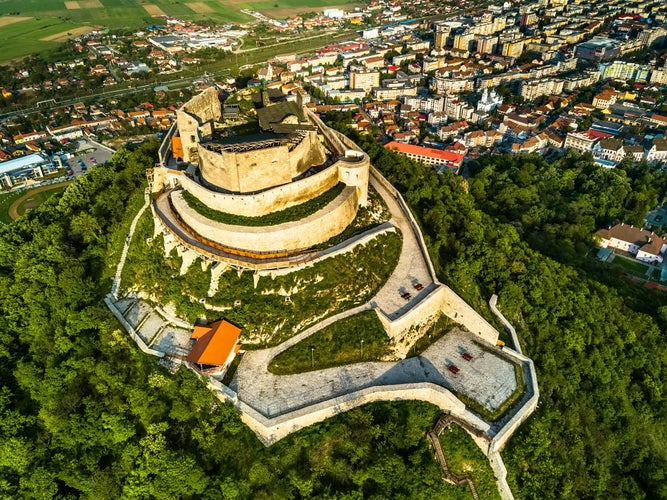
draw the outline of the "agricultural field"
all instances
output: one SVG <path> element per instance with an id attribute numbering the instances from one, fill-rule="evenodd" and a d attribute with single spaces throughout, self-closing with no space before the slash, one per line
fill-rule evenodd
<path id="1" fill-rule="evenodd" d="M 0 57 L 0 62 L 7 61 L 25 56 L 34 53 L 54 48 L 61 42 L 70 37 L 76 36 L 82 32 L 91 31 L 94 27 L 87 27 L 72 22 L 55 19 L 34 18 L 25 16 L 17 17 L 0 17 L 0 39 L 5 40 L 11 40 L 11 43 L 4 42 Z"/>
<path id="2" fill-rule="evenodd" d="M 249 1 L 228 0 L 224 1 L 231 7 L 238 9 L 246 9 L 258 11 L 275 18 L 282 18 L 306 12 L 319 11 L 330 8 L 339 8 L 343 10 L 350 10 L 356 7 L 360 7 L 364 4 L 360 1 L 332 0 L 271 0 Z"/>
<path id="3" fill-rule="evenodd" d="M 243 23 L 257 21 L 252 17 L 243 13 L 242 9 L 256 10 L 273 17 L 281 18 L 308 11 L 320 11 L 326 8 L 336 7 L 349 9 L 362 4 L 343 0 L 263 0 L 259 1 L 229 0 L 216 1 L 212 0 L 192 1 L 182 0 L 5 0 L 0 3 L 0 39 L 14 42 L 4 44 L 0 62 L 9 61 L 56 47 L 59 43 L 100 27 L 121 28 L 139 28 L 159 23 L 161 17 L 166 15 L 188 20 Z"/>

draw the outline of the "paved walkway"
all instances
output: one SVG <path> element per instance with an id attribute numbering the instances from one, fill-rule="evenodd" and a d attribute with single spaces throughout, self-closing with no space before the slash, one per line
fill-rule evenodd
<path id="1" fill-rule="evenodd" d="M 135 232 L 136 226 L 140 218 L 148 207 L 150 203 L 149 191 L 147 187 L 144 193 L 145 202 L 131 223 L 130 229 L 123 248 L 121 256 L 112 284 L 111 294 L 116 299 L 118 299 L 118 292 L 120 288 L 120 284 L 124 265 L 134 232 Z"/>
<path id="2" fill-rule="evenodd" d="M 382 197 L 393 215 L 389 222 L 399 228 L 402 234 L 403 242 L 402 252 L 395 270 L 385 284 L 371 301 L 391 319 L 394 320 L 421 300 L 436 286 L 431 278 L 428 265 L 424 259 L 419 243 L 410 223 L 393 195 L 379 182 L 371 175 L 371 184 Z M 408 302 L 401 295 L 406 292 L 410 293 L 412 297 Z M 417 291 L 413 286 L 419 283 L 425 288 L 421 291 Z"/>

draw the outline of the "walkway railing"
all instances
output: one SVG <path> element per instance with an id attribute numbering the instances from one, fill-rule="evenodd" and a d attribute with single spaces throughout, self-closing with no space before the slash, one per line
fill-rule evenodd
<path id="1" fill-rule="evenodd" d="M 457 423 L 462 426 L 462 421 L 454 417 L 450 414 L 443 414 L 439 419 L 435 426 L 427 435 L 435 451 L 436 457 L 441 467 L 443 479 L 458 486 L 468 485 L 475 500 L 479 500 L 479 496 L 471 476 L 468 474 L 461 476 L 454 474 L 449 468 L 439 437 L 442 432 L 452 423 Z"/>

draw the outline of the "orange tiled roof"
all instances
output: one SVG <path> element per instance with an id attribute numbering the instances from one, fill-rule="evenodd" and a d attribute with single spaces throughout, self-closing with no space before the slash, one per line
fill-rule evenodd
<path id="1" fill-rule="evenodd" d="M 206 326 L 195 326 L 191 338 L 198 340 L 195 345 L 187 357 L 187 361 L 204 365 L 221 365 L 225 363 L 232 351 L 234 351 L 240 335 L 241 329 L 226 320 L 221 320 Z"/>

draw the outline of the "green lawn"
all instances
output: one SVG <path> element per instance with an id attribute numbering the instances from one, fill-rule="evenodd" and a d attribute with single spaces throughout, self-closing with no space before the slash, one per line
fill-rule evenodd
<path id="1" fill-rule="evenodd" d="M 182 191 L 183 198 L 189 207 L 201 215 L 209 219 L 223 224 L 249 226 L 254 227 L 271 226 L 304 219 L 330 204 L 333 200 L 341 194 L 346 185 L 341 182 L 319 196 L 305 202 L 277 212 L 273 212 L 263 216 L 255 217 L 241 216 L 218 211 L 210 208 L 193 195 L 187 191 Z"/>
<path id="2" fill-rule="evenodd" d="M 72 30 L 83 26 L 120 28 L 143 27 L 161 22 L 160 17 L 154 17 L 147 12 L 143 5 L 154 5 L 168 15 L 183 19 L 196 21 L 207 20 L 220 23 L 233 22 L 244 23 L 254 19 L 237 9 L 218 2 L 201 2 L 210 8 L 211 12 L 199 12 L 187 6 L 189 2 L 177 0 L 98 0 L 105 8 L 95 7 L 92 0 L 78 0 L 79 5 L 83 8 L 67 9 L 64 1 L 54 0 L 1 0 L 0 5 L 0 39 L 4 40 L 0 54 L 0 63 L 55 48 L 60 42 L 54 41 L 43 41 L 42 38 Z M 15 16 L 32 18 L 5 25 L 6 19 Z"/>
<path id="3" fill-rule="evenodd" d="M 9 215 L 9 209 L 13 202 L 19 198 L 25 193 L 21 193 L 14 191 L 16 192 L 6 193 L 0 195 L 0 221 L 4 224 L 8 224 L 13 221 Z"/>
<path id="4" fill-rule="evenodd" d="M 334 323 L 328 326 L 299 343 L 283 352 L 273 359 L 269 365 L 269 371 L 281 375 L 305 372 L 364 361 L 376 361 L 391 353 L 388 336 L 374 311 L 366 311 Z"/>
<path id="5" fill-rule="evenodd" d="M 8 193 L 0 194 L 0 223 L 8 224 L 13 221 L 9 214 L 9 210 L 12 204 L 21 197 L 27 197 L 24 201 L 17 209 L 19 215 L 23 215 L 28 208 L 35 208 L 49 198 L 64 191 L 67 186 L 58 185 L 49 190 L 43 191 L 32 196 L 29 195 L 31 190 L 15 191 Z"/>
<path id="6" fill-rule="evenodd" d="M 500 499 L 494 475 L 487 459 L 465 430 L 456 424 L 451 424 L 440 434 L 440 440 L 450 471 L 457 476 L 463 476 L 467 473 L 471 476 L 480 497 L 484 499 Z M 460 489 L 470 491 L 468 487 L 461 486 Z M 471 492 L 468 498 L 472 498 Z"/>
<path id="7" fill-rule="evenodd" d="M 73 22 L 50 18 L 38 18 L 34 19 L 23 20 L 12 24 L 0 26 L 0 38 L 4 40 L 0 54 L 0 61 L 7 61 L 54 48 L 58 46 L 59 42 L 53 41 L 45 41 L 41 39 L 79 27 L 82 25 Z"/>
<path id="8" fill-rule="evenodd" d="M 617 254 L 611 264 L 612 266 L 623 270 L 631 274 L 640 277 L 645 278 L 647 277 L 648 265 L 634 259 L 626 258 Z"/>

